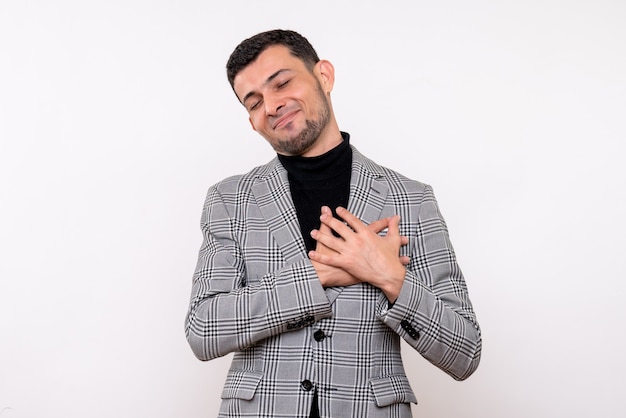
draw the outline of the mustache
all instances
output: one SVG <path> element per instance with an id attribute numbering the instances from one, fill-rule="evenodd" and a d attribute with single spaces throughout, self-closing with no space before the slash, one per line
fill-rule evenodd
<path id="1" fill-rule="evenodd" d="M 283 119 L 283 118 L 287 117 L 296 112 L 300 109 L 294 106 L 290 106 L 290 107 L 281 108 L 276 114 L 269 119 L 271 125 L 273 129 L 277 127 Z"/>

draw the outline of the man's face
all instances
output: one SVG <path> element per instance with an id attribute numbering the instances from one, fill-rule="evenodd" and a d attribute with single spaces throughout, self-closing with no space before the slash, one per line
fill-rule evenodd
<path id="1" fill-rule="evenodd" d="M 301 155 L 305 156 L 315 154 L 315 144 L 324 133 L 331 117 L 331 110 L 329 100 L 320 82 L 327 84 L 327 80 L 321 75 L 317 64 L 312 73 L 300 59 L 292 55 L 286 46 L 271 46 L 261 53 L 257 59 L 238 73 L 234 80 L 234 91 L 248 112 L 252 128 L 267 140 L 277 153 L 287 155 Z"/>

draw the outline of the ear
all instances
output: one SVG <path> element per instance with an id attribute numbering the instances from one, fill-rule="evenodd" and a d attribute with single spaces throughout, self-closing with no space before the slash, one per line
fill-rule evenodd
<path id="1" fill-rule="evenodd" d="M 329 61 L 325 60 L 319 60 L 315 67 L 314 71 L 323 88 L 325 93 L 328 94 L 332 91 L 334 84 L 335 77 L 334 72 L 334 66 Z"/>
<path id="2" fill-rule="evenodd" d="M 250 124 L 252 128 L 255 132 L 257 131 L 254 124 L 252 120 L 253 119 L 249 117 L 249 119 L 248 119 Z"/>

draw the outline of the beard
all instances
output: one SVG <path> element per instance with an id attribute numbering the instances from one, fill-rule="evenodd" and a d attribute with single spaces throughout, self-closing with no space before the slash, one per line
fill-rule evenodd
<path id="1" fill-rule="evenodd" d="M 303 154 L 316 143 L 321 134 L 328 124 L 330 120 L 330 106 L 322 89 L 319 85 L 318 93 L 320 102 L 320 107 L 316 120 L 306 119 L 306 126 L 294 137 L 286 139 L 276 139 L 273 144 L 275 151 L 281 154 L 294 156 L 298 156 Z"/>

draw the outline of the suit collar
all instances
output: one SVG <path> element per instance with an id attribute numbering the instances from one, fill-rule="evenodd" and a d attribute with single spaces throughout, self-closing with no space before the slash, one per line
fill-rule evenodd
<path id="1" fill-rule="evenodd" d="M 276 157 L 258 170 L 252 189 L 259 207 L 276 240 L 285 253 L 297 258 L 305 254 L 305 248 L 290 192 L 287 173 Z M 352 144 L 353 156 L 348 210 L 363 221 L 368 224 L 383 217 L 382 213 L 388 193 L 388 187 L 386 182 L 381 181 L 383 177 L 383 169 L 371 160 L 361 154 Z"/>

